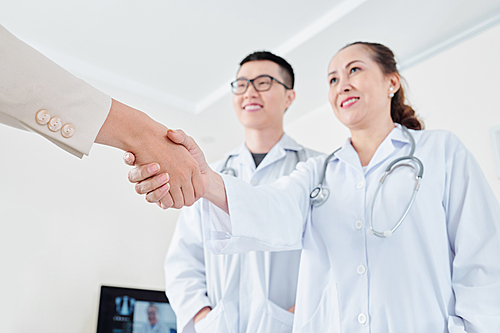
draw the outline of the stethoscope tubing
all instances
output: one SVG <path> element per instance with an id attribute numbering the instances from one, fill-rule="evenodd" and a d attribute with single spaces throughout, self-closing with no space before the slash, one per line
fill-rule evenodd
<path id="1" fill-rule="evenodd" d="M 393 233 L 397 230 L 409 213 L 414 203 L 423 175 L 424 167 L 422 162 L 417 157 L 413 156 L 416 147 L 414 138 L 405 126 L 401 125 L 403 130 L 409 138 L 411 143 L 411 149 L 409 155 L 398 158 L 389 163 L 377 187 L 372 200 L 370 212 L 370 223 L 367 232 L 369 234 L 384 238 L 391 237 Z M 416 183 L 411 198 L 403 215 L 402 216 L 392 229 L 381 232 L 375 229 L 373 225 L 373 214 L 375 202 L 382 186 L 389 174 L 390 174 L 396 169 L 403 166 L 408 166 L 414 169 L 416 174 Z M 311 191 L 310 196 L 311 205 L 315 207 L 321 206 L 329 198 L 329 189 L 323 185 L 326 173 L 327 165 L 334 156 L 341 148 L 339 148 L 329 155 L 325 160 L 320 181 L 316 187 Z M 415 162 L 418 166 L 418 173 L 414 166 L 408 163 L 396 165 L 396 164 L 405 160 L 409 160 Z"/>

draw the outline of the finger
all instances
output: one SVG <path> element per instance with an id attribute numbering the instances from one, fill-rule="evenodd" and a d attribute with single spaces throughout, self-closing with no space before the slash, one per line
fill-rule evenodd
<path id="1" fill-rule="evenodd" d="M 194 204 L 195 200 L 193 187 L 191 183 L 188 183 L 181 187 L 182 195 L 183 193 L 184 205 L 186 206 L 190 206 Z"/>
<path id="2" fill-rule="evenodd" d="M 144 165 L 133 168 L 128 174 L 129 181 L 133 183 L 136 183 L 144 180 L 156 174 L 160 169 L 160 167 L 158 163 L 153 163 L 145 165 Z"/>
<path id="3" fill-rule="evenodd" d="M 176 186 L 172 185 L 170 191 L 173 201 L 173 206 L 171 207 L 178 209 L 182 208 L 184 205 L 184 201 L 182 191 L 180 186 L 178 185 Z"/>
<path id="4" fill-rule="evenodd" d="M 155 190 L 148 193 L 145 198 L 147 199 L 145 200 L 151 203 L 155 203 L 158 202 L 166 195 L 170 188 L 170 184 L 168 183 L 164 185 Z"/>
<path id="5" fill-rule="evenodd" d="M 159 175 L 154 177 L 149 178 L 136 184 L 135 187 L 136 192 L 141 195 L 146 194 L 155 190 L 168 183 L 169 179 L 169 175 L 167 173 L 163 173 Z"/>
<path id="6" fill-rule="evenodd" d="M 127 153 L 124 153 L 123 159 L 125 163 L 126 164 L 130 166 L 134 166 L 135 164 L 135 156 L 134 154 L 130 152 L 125 152 Z"/>
<path id="7" fill-rule="evenodd" d="M 166 209 L 173 207 L 173 200 L 169 191 L 160 201 L 159 203 L 161 208 L 165 210 Z"/>

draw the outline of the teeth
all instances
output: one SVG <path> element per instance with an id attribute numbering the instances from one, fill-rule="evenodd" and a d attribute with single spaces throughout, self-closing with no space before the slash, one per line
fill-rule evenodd
<path id="1" fill-rule="evenodd" d="M 249 105 L 247 106 L 243 109 L 251 111 L 256 110 L 261 108 L 261 106 L 259 105 Z"/>
<path id="2" fill-rule="evenodd" d="M 344 105 L 352 103 L 358 100 L 358 98 L 350 98 L 350 99 L 346 101 L 343 103 L 342 104 L 343 107 Z"/>

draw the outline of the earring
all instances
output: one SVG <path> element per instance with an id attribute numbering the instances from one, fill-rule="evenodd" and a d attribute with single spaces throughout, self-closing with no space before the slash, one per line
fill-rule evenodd
<path id="1" fill-rule="evenodd" d="M 389 95 L 390 98 L 394 97 L 394 93 L 392 93 L 392 92 L 394 88 L 392 87 L 389 88 L 389 89 L 391 92 Z"/>

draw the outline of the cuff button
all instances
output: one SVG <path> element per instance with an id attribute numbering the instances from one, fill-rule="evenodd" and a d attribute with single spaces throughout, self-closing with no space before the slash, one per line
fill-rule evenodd
<path id="1" fill-rule="evenodd" d="M 63 125 L 61 131 L 61 135 L 65 138 L 71 138 L 74 134 L 74 129 L 73 125 L 68 123 L 68 124 Z"/>
<path id="2" fill-rule="evenodd" d="M 62 122 L 60 118 L 58 117 L 52 117 L 48 123 L 48 127 L 50 131 L 56 132 L 60 130 L 62 126 Z"/>
<path id="3" fill-rule="evenodd" d="M 41 109 L 36 114 L 36 119 L 37 123 L 41 125 L 45 125 L 49 122 L 50 118 L 51 118 L 49 113 L 47 110 Z"/>

